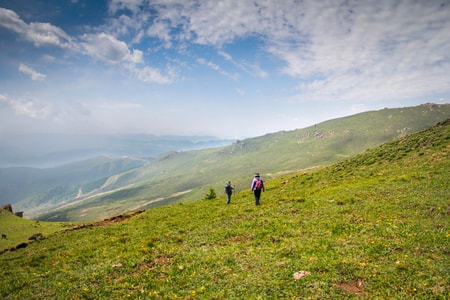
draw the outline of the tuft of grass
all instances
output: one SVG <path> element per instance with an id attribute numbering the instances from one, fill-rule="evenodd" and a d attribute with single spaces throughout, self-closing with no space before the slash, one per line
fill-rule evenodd
<path id="1" fill-rule="evenodd" d="M 267 181 L 267 188 L 261 199 L 261 206 L 255 207 L 251 190 L 234 194 L 230 205 L 226 205 L 223 196 L 215 200 L 171 205 L 152 209 L 121 222 L 100 226 L 83 226 L 76 230 L 56 233 L 23 249 L 1 254 L 0 297 L 4 299 L 125 299 L 355 299 L 359 298 L 382 299 L 447 299 L 449 292 L 449 208 L 450 191 L 448 187 L 450 164 L 449 158 L 450 125 L 448 121 L 426 131 L 395 140 L 346 161 L 314 171 L 294 174 Z M 306 270 L 308 275 L 296 280 L 294 273 Z"/>

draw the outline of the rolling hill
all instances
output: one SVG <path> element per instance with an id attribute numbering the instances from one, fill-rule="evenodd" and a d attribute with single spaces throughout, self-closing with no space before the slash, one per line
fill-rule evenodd
<path id="1" fill-rule="evenodd" d="M 303 129 L 273 133 L 259 137 L 238 141 L 229 146 L 195 151 L 171 152 L 160 156 L 147 165 L 115 175 L 107 180 L 97 183 L 95 193 L 82 195 L 68 205 L 65 202 L 62 208 L 38 216 L 39 220 L 68 221 L 87 221 L 100 220 L 127 210 L 148 208 L 186 201 L 194 201 L 201 198 L 211 187 L 221 192 L 226 181 L 232 180 L 238 190 L 248 189 L 249 181 L 255 171 L 261 172 L 267 180 L 302 170 L 323 167 L 346 159 L 391 139 L 424 129 L 450 117 L 450 105 L 427 104 L 422 106 L 374 111 L 328 121 Z"/>
<path id="2" fill-rule="evenodd" d="M 449 206 L 450 192 L 448 181 L 450 174 L 450 121 L 448 120 L 426 130 L 400 137 L 339 162 L 313 171 L 296 172 L 269 180 L 260 206 L 255 207 L 252 193 L 244 190 L 233 196 L 231 204 L 225 205 L 225 198 L 182 203 L 142 211 L 121 222 L 100 222 L 79 226 L 47 235 L 24 248 L 1 253 L 0 294 L 1 299 L 125 299 L 361 299 L 447 299 L 449 291 Z"/>
<path id="3" fill-rule="evenodd" d="M 76 197 L 79 189 L 85 185 L 124 171 L 142 166 L 148 162 L 148 160 L 139 158 L 127 157 L 118 157 L 103 156 L 64 165 L 58 167 L 42 169 L 26 167 L 0 168 L 0 190 L 1 200 L 14 205 L 21 200 L 28 199 L 18 207 L 22 210 L 26 210 L 38 206 L 42 203 L 48 204 L 58 202 L 65 198 L 70 199 Z"/>

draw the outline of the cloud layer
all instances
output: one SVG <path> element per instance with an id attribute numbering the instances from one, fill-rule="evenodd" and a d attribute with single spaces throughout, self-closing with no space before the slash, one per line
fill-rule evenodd
<path id="1" fill-rule="evenodd" d="M 140 108 L 155 109 L 161 105 L 159 92 L 167 95 L 165 102 L 186 101 L 173 95 L 178 86 L 183 86 L 183 93 L 187 90 L 186 83 L 207 82 L 212 86 L 225 86 L 241 99 L 252 101 L 257 98 L 267 105 L 299 103 L 304 111 L 310 103 L 325 103 L 329 108 L 347 106 L 346 112 L 350 114 L 355 107 L 370 108 L 392 102 L 407 105 L 421 101 L 447 101 L 450 93 L 450 82 L 447 77 L 450 72 L 450 1 L 333 1 L 262 0 L 254 1 L 227 0 L 221 1 L 149 0 L 111 0 L 106 7 L 99 7 L 106 17 L 101 24 L 78 24 L 76 28 L 85 28 L 78 31 L 64 23 L 43 22 L 23 17 L 12 9 L 0 8 L 0 27 L 42 52 L 42 57 L 52 58 L 51 67 L 64 60 L 66 67 L 81 62 L 104 68 L 103 79 L 115 76 L 115 82 L 121 79 L 137 81 L 128 89 L 141 91 L 141 84 L 151 86 L 150 90 L 142 88 L 143 96 L 136 93 L 131 96 L 130 103 L 139 103 Z M 36 61 L 18 61 L 18 70 L 36 82 L 51 84 L 50 72 L 42 71 L 43 66 L 50 68 L 48 58 L 45 65 Z M 206 99 L 212 98 L 216 90 L 202 92 L 196 91 L 197 98 Z M 36 101 L 32 98 L 19 105 L 11 105 L 21 112 L 32 111 L 32 104 L 27 111 L 22 104 Z M 215 73 L 217 82 L 209 82 L 213 77 L 196 76 L 199 71 Z M 94 105 L 77 98 L 70 103 L 82 103 L 93 111 Z M 0 90 L 4 98 L 14 98 L 11 91 Z M 76 83 L 92 86 L 81 78 L 75 78 Z M 273 129 L 279 120 L 274 117 L 271 121 Z M 118 104 L 126 99 L 111 99 Z M 112 88 L 114 97 L 121 93 Z M 166 91 L 154 86 L 168 86 Z M 285 114 L 280 107 L 279 115 Z M 57 53 L 48 49 L 59 49 Z"/>

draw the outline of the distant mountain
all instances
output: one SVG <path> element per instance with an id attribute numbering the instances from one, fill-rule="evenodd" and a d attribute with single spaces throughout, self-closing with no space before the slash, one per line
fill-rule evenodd
<path id="1" fill-rule="evenodd" d="M 449 118 L 450 114 L 450 105 L 427 104 L 414 107 L 381 110 L 368 112 L 324 122 L 307 128 L 268 134 L 260 137 L 237 141 L 231 145 L 218 148 L 193 151 L 171 152 L 161 155 L 146 165 L 115 175 L 102 183 L 98 182 L 90 193 L 78 195 L 73 201 L 61 203 L 61 209 L 49 212 L 38 217 L 43 220 L 98 220 L 128 210 L 154 207 L 178 202 L 200 200 L 210 186 L 221 192 L 224 182 L 232 180 L 238 191 L 247 189 L 253 173 L 258 170 L 267 180 L 284 174 L 326 166 L 346 159 L 395 138 L 425 129 Z"/>
<path id="2" fill-rule="evenodd" d="M 0 203 L 6 203 L 13 204 L 30 197 L 33 201 L 28 200 L 26 204 L 24 203 L 20 206 L 20 210 L 33 208 L 47 202 L 62 202 L 61 199 L 70 199 L 76 197 L 77 193 L 81 186 L 100 180 L 125 171 L 131 169 L 145 165 L 148 161 L 143 159 L 127 157 L 115 158 L 113 157 L 103 156 L 100 157 L 52 168 L 42 169 L 26 167 L 12 168 L 0 168 Z"/>
<path id="3" fill-rule="evenodd" d="M 224 140 L 210 136 L 160 136 L 140 134 L 122 135 L 90 135 L 40 134 L 29 135 L 2 136 L 2 142 L 0 148 L 0 167 L 32 167 L 45 168 L 52 167 L 105 155 L 117 156 L 152 157 L 168 151 L 181 151 L 201 149 L 228 145 L 233 142 L 230 140 Z"/>

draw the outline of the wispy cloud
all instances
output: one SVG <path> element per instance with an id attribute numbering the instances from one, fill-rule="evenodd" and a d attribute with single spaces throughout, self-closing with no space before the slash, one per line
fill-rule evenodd
<path id="1" fill-rule="evenodd" d="M 0 100 L 8 105 L 15 113 L 26 116 L 30 118 L 39 119 L 43 119 L 47 117 L 51 113 L 52 109 L 52 105 L 46 102 L 34 99 L 21 99 L 13 98 L 0 94 Z"/>
<path id="2" fill-rule="evenodd" d="M 143 49 L 139 49 L 139 45 L 143 40 L 154 39 L 159 40 L 158 45 L 182 52 L 190 43 L 217 48 L 217 54 L 233 64 L 237 71 L 227 70 L 211 59 L 197 58 L 197 63 L 208 67 L 229 78 L 237 80 L 240 70 L 263 78 L 271 75 L 261 67 L 260 61 L 238 62 L 221 48 L 242 38 L 257 37 L 263 42 L 259 50 L 284 63 L 277 71 L 298 80 L 298 98 L 340 100 L 351 98 L 410 97 L 412 85 L 416 96 L 421 96 L 443 87 L 450 92 L 450 86 L 440 79 L 450 72 L 450 40 L 447 35 L 450 24 L 449 3 L 430 1 L 417 3 L 389 1 L 350 1 L 340 4 L 334 1 L 253 1 L 172 1 L 114 0 L 109 3 L 110 20 L 102 28 L 106 31 L 99 33 L 88 33 L 73 39 L 61 29 L 48 23 L 24 23 L 14 11 L 0 8 L 0 25 L 14 31 L 37 46 L 47 44 L 77 49 L 90 56 L 110 64 L 120 64 L 142 81 L 166 84 L 177 79 L 169 72 L 147 64 Z M 131 47 L 134 42 L 137 48 Z"/>
<path id="3" fill-rule="evenodd" d="M 90 109 L 85 103 L 78 101 L 67 103 L 57 103 L 44 100 L 38 98 L 28 97 L 16 98 L 0 94 L 0 103 L 3 102 L 5 106 L 3 111 L 10 111 L 14 114 L 20 115 L 32 119 L 55 121 L 61 120 L 63 121 L 70 116 L 77 120 L 81 116 L 86 116 L 90 115 Z"/>
<path id="4" fill-rule="evenodd" d="M 174 1 L 168 3 L 164 1 L 152 1 L 151 9 L 158 11 L 158 17 L 139 26 L 147 29 L 147 36 L 162 38 L 167 45 L 185 39 L 192 43 L 218 48 L 218 54 L 231 61 L 242 70 L 251 71 L 250 67 L 235 62 L 222 50 L 222 46 L 245 38 L 257 36 L 263 40 L 265 46 L 261 50 L 285 63 L 279 71 L 299 81 L 299 98 L 338 100 L 362 98 L 374 100 L 379 97 L 419 97 L 438 89 L 450 90 L 449 85 L 439 79 L 450 73 L 450 40 L 447 35 L 450 24 L 450 4 L 436 1 L 419 2 L 377 1 L 351 1 L 340 3 L 333 1 L 251 1 Z M 142 10 L 141 2 L 137 1 L 112 1 L 111 10 L 116 13 L 120 9 L 127 8 L 140 17 L 149 12 Z M 198 63 L 208 66 L 225 75 L 235 75 L 225 71 L 216 63 L 199 59 Z M 265 78 L 267 73 L 254 64 L 254 74 Z M 169 32 L 168 27 L 179 28 L 177 32 Z"/>
<path id="5" fill-rule="evenodd" d="M 46 76 L 46 75 L 43 74 L 36 71 L 29 67 L 24 64 L 21 63 L 19 66 L 19 71 L 30 76 L 32 80 L 41 81 L 45 80 Z"/>
<path id="6" fill-rule="evenodd" d="M 229 78 L 233 80 L 237 80 L 239 77 L 240 76 L 236 73 L 232 73 L 228 72 L 222 68 L 217 64 L 213 62 L 207 60 L 203 58 L 199 58 L 196 60 L 199 64 L 204 65 L 215 71 L 216 71 L 222 75 Z"/>
<path id="7" fill-rule="evenodd" d="M 174 74 L 173 70 L 168 70 L 168 75 L 163 75 L 159 69 L 145 65 L 142 51 L 138 49 L 130 49 L 127 43 L 118 39 L 114 36 L 105 32 L 97 33 L 87 33 L 77 38 L 73 38 L 66 34 L 62 29 L 47 23 L 33 23 L 27 24 L 14 12 L 8 9 L 0 8 L 0 25 L 14 31 L 28 41 L 33 42 L 35 46 L 51 45 L 63 48 L 69 48 L 109 64 L 115 64 L 123 67 L 135 75 L 137 79 L 147 82 L 165 84 L 173 82 L 174 78 Z M 46 76 L 33 70 L 22 63 L 19 68 L 20 72 L 30 75 L 33 80 L 43 80 Z"/>
<path id="8" fill-rule="evenodd" d="M 70 48 L 74 47 L 71 37 L 61 29 L 48 23 L 38 23 L 40 22 L 26 24 L 14 11 L 2 8 L 0 8 L 0 25 L 13 31 L 20 35 L 24 39 L 31 42 L 36 46 L 52 45 L 64 48 Z"/>
<path id="9" fill-rule="evenodd" d="M 138 79 L 144 82 L 148 82 L 162 84 L 169 84 L 175 81 L 177 77 L 176 71 L 168 67 L 166 75 L 162 73 L 159 69 L 146 66 L 140 67 L 130 63 L 127 67 Z"/>
<path id="10" fill-rule="evenodd" d="M 14 97 L 1 96 L 1 105 L 14 115 L 1 110 L 2 116 L 19 115 L 41 120 L 72 120 L 76 129 L 79 116 L 85 116 L 106 130 L 113 125 L 122 130 L 115 120 L 126 115 L 129 125 L 141 129 L 143 122 L 148 129 L 148 115 L 152 113 L 155 128 L 182 126 L 184 131 L 196 126 L 202 130 L 207 127 L 197 108 L 208 98 L 208 110 L 223 110 L 222 101 L 235 101 L 245 113 L 249 102 L 258 101 L 267 108 L 251 117 L 244 113 L 235 126 L 237 134 L 242 135 L 243 124 L 252 124 L 263 116 L 266 121 L 260 131 L 283 127 L 283 122 L 273 117 L 274 113 L 289 114 L 291 120 L 301 120 L 290 126 L 304 125 L 306 119 L 316 123 L 319 113 L 321 119 L 392 104 L 405 106 L 425 101 L 448 101 L 450 93 L 450 37 L 450 1 L 422 1 L 383 0 L 347 1 L 323 0 L 244 1 L 238 0 L 214 1 L 192 0 L 112 0 L 94 4 L 75 0 L 59 3 L 50 16 L 42 8 L 48 5 L 36 5 L 36 17 L 32 15 L 35 10 L 18 2 L 2 2 L 18 12 L 0 7 L 0 28 L 6 32 L 0 62 L 5 70 L 0 92 Z M 86 5 L 97 11 L 82 16 L 69 10 L 85 11 Z M 177 115 L 164 106 L 177 107 Z M 28 78 L 45 83 L 37 84 Z M 102 18 L 91 18 L 98 13 Z M 191 83 L 202 82 L 202 86 Z M 249 127 L 248 132 L 257 130 Z M 47 1 L 35 0 L 42 4 Z"/>
<path id="11" fill-rule="evenodd" d="M 257 77 L 264 78 L 268 77 L 268 72 L 262 69 L 258 62 L 238 62 L 228 53 L 224 51 L 220 50 L 219 49 L 218 54 L 224 58 L 229 62 L 235 66 L 237 68 L 253 76 Z"/>

